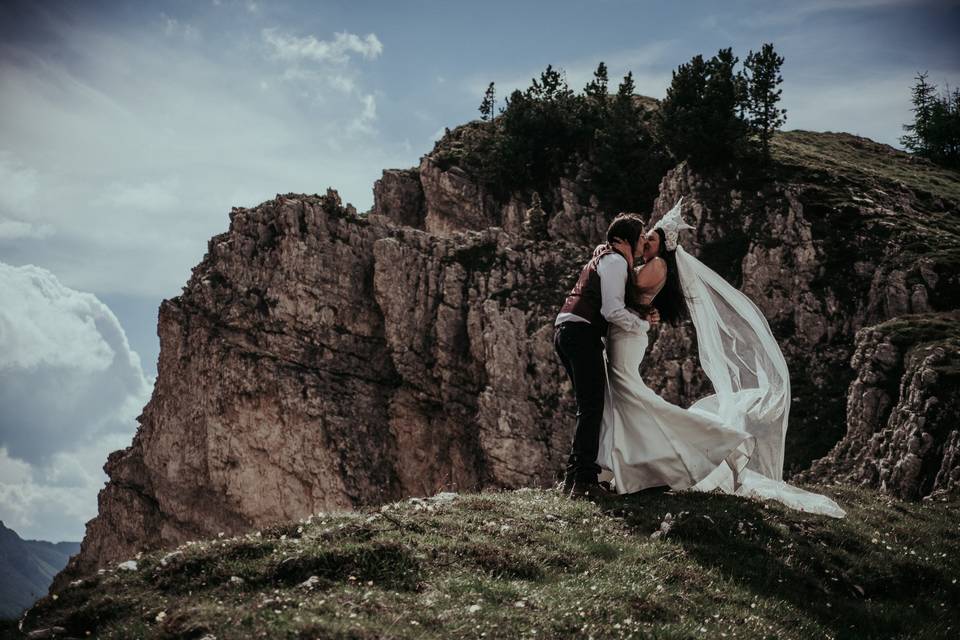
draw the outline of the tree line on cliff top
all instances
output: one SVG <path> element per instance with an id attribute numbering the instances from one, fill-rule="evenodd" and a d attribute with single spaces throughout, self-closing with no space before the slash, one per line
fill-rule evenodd
<path id="1" fill-rule="evenodd" d="M 564 72 L 549 65 L 525 90 L 515 89 L 497 110 L 496 86 L 490 81 L 480 106 L 481 121 L 465 128 L 451 148 L 441 149 L 440 160 L 457 164 L 475 176 L 489 192 L 502 199 L 520 190 L 538 191 L 548 209 L 555 204 L 549 200 L 560 176 L 574 179 L 600 200 L 599 205 L 609 211 L 633 210 L 656 198 L 660 179 L 668 169 L 684 159 L 698 172 L 746 179 L 765 178 L 771 167 L 771 139 L 786 120 L 786 110 L 780 107 L 783 59 L 769 42 L 758 51 L 750 51 L 741 65 L 730 47 L 709 58 L 699 54 L 673 70 L 671 83 L 659 105 L 635 96 L 634 78 L 629 71 L 613 89 L 606 65 L 600 61 L 589 83 L 578 93 L 569 88 Z M 911 152 L 947 167 L 960 167 L 960 90 L 939 94 L 921 73 L 913 90 L 914 122 L 903 126 L 907 133 L 900 141 Z"/>
<path id="2" fill-rule="evenodd" d="M 561 175 L 590 185 L 590 192 L 599 196 L 601 206 L 612 211 L 635 209 L 638 203 L 650 202 L 656 195 L 660 178 L 669 167 L 684 159 L 703 172 L 737 172 L 761 170 L 769 157 L 772 134 L 784 123 L 786 111 L 779 107 L 782 59 L 768 43 L 757 52 L 750 51 L 741 68 L 730 47 L 708 59 L 699 54 L 673 72 L 672 82 L 658 108 L 634 96 L 635 88 L 632 72 L 627 73 L 612 92 L 606 65 L 600 61 L 591 80 L 579 94 L 568 86 L 564 73 L 550 65 L 524 90 L 513 90 L 497 113 L 495 84 L 490 82 L 480 105 L 481 123 L 460 141 L 458 162 L 496 195 L 505 196 L 518 189 L 532 188 L 546 195 Z"/>

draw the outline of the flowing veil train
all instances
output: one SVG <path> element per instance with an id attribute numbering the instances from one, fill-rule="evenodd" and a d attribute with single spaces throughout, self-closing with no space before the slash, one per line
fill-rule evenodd
<path id="1" fill-rule="evenodd" d="M 690 440 L 702 437 L 682 424 L 695 416 L 702 418 L 692 423 L 699 431 L 721 425 L 731 433 L 750 434 L 750 441 L 728 437 L 724 443 L 716 436 L 712 442 L 727 449 L 710 456 L 712 471 L 693 475 L 693 490 L 710 491 L 716 489 L 739 495 L 776 500 L 794 509 L 842 518 L 846 513 L 830 498 L 792 486 L 782 480 L 783 456 L 791 399 L 789 373 L 786 362 L 763 314 L 749 298 L 677 244 L 675 251 L 678 273 L 696 333 L 701 366 L 712 384 L 714 393 L 697 401 L 687 410 L 670 405 L 648 390 L 637 375 L 630 383 L 639 396 L 645 411 L 654 413 L 653 422 L 667 428 L 679 421 L 685 431 L 680 444 L 675 436 L 669 446 L 676 451 L 690 450 Z M 605 413 L 604 433 L 601 437 L 601 465 L 608 469 L 619 464 L 617 438 L 630 437 L 621 421 L 630 422 L 636 411 L 624 420 L 622 412 L 613 408 Z M 680 214 L 682 198 L 658 224 L 676 241 L 676 232 L 689 226 L 683 223 Z M 608 387 L 623 383 L 624 377 L 612 369 Z M 611 368 L 615 366 L 618 337 L 612 336 Z M 608 399 L 617 403 L 617 396 L 608 388 Z M 641 441 L 649 434 L 637 433 Z M 647 348 L 644 335 L 642 349 Z M 620 388 L 619 398 L 626 396 Z"/>

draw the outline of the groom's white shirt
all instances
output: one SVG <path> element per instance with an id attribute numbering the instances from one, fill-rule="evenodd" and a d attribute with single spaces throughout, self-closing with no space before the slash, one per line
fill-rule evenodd
<path id="1" fill-rule="evenodd" d="M 601 257 L 597 264 L 597 273 L 601 282 L 601 314 L 609 323 L 614 324 L 627 332 L 646 332 L 649 328 L 649 323 L 625 306 L 625 292 L 628 268 L 627 260 L 617 252 Z M 555 325 L 568 321 L 585 322 L 590 323 L 587 319 L 572 313 L 562 313 L 557 316 Z"/>

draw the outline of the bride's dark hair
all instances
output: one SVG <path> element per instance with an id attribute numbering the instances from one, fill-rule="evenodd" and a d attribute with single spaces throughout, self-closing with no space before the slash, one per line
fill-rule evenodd
<path id="1" fill-rule="evenodd" d="M 655 230 L 659 237 L 659 247 L 658 256 L 664 259 L 667 264 L 667 272 L 665 284 L 659 293 L 654 297 L 652 304 L 659 311 L 661 322 L 677 325 L 689 316 L 686 297 L 680 283 L 675 252 L 667 249 L 665 233 L 660 227 Z"/>

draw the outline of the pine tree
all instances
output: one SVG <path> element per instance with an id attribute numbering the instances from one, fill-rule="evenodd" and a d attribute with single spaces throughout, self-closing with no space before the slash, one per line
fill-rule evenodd
<path id="1" fill-rule="evenodd" d="M 629 70 L 618 87 L 618 92 L 616 98 L 616 102 L 619 108 L 623 108 L 627 105 L 632 105 L 632 99 L 635 92 L 635 85 L 632 74 Z"/>
<path id="2" fill-rule="evenodd" d="M 937 86 L 927 82 L 927 73 L 918 73 L 912 92 L 914 122 L 903 126 L 907 134 L 901 137 L 901 142 L 907 149 L 936 163 L 949 167 L 960 168 L 960 90 L 954 89 L 952 93 L 948 87 L 943 94 L 937 95 Z"/>
<path id="3" fill-rule="evenodd" d="M 585 95 L 601 106 L 605 105 L 606 100 L 608 93 L 608 71 L 605 63 L 601 61 L 594 73 L 593 79 L 586 86 L 584 90 Z"/>
<path id="4" fill-rule="evenodd" d="M 774 132 L 785 123 L 786 110 L 777 106 L 783 90 L 777 88 L 783 81 L 780 71 L 784 58 L 776 53 L 772 43 L 765 43 L 760 52 L 750 51 L 744 63 L 746 73 L 743 89 L 745 93 L 743 102 L 749 126 L 759 139 L 763 157 L 769 159 L 769 146 Z"/>
<path id="5" fill-rule="evenodd" d="M 698 169 L 720 169 L 731 168 L 748 155 L 748 125 L 744 118 L 745 113 L 744 98 L 746 82 L 742 74 L 734 71 L 738 58 L 732 54 L 732 47 L 721 50 L 706 62 L 701 55 L 694 56 L 689 63 L 682 64 L 674 71 L 671 84 L 656 116 L 658 136 L 677 160 L 687 160 Z"/>
<path id="6" fill-rule="evenodd" d="M 912 89 L 912 98 L 914 117 L 914 123 L 903 125 L 903 129 L 909 133 L 901 137 L 900 141 L 906 149 L 920 155 L 928 155 L 930 151 L 930 137 L 934 104 L 937 100 L 936 95 L 936 86 L 927 83 L 928 73 L 924 72 L 915 76 L 916 83 Z"/>
<path id="7" fill-rule="evenodd" d="M 479 108 L 481 115 L 481 119 L 485 121 L 490 120 L 492 121 L 494 117 L 495 103 L 495 87 L 494 82 L 490 82 L 486 91 L 482 102 Z"/>

